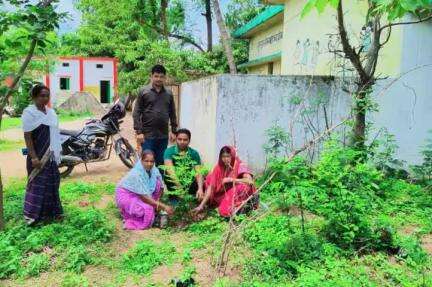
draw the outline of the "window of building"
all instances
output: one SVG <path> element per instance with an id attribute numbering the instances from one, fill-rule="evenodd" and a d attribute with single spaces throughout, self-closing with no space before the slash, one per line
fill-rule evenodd
<path id="1" fill-rule="evenodd" d="M 63 77 L 61 78 L 60 79 L 60 90 L 70 90 L 70 78 Z"/>
<path id="2" fill-rule="evenodd" d="M 103 64 L 96 64 L 96 68 L 101 69 L 103 68 Z"/>
<path id="3" fill-rule="evenodd" d="M 268 73 L 269 75 L 273 75 L 274 71 L 274 63 L 272 62 L 271 61 L 268 65 Z"/>
<path id="4" fill-rule="evenodd" d="M 62 63 L 62 66 L 65 67 L 69 67 L 70 65 L 71 64 L 64 62 L 66 63 Z"/>

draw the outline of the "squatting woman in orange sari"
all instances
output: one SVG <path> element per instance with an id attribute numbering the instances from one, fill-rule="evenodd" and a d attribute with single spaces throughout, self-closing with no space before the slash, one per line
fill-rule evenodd
<path id="1" fill-rule="evenodd" d="M 256 191 L 252 174 L 248 167 L 237 157 L 235 149 L 232 147 L 226 146 L 221 149 L 218 162 L 211 173 L 206 177 L 206 190 L 204 194 L 198 194 L 198 198 L 201 202 L 198 207 L 193 210 L 193 213 L 198 214 L 202 212 L 206 206 L 217 207 L 220 215 L 224 217 L 230 217 L 237 209 L 241 207 L 246 200 L 253 195 Z M 258 203 L 255 198 L 251 208 L 257 208 Z"/>

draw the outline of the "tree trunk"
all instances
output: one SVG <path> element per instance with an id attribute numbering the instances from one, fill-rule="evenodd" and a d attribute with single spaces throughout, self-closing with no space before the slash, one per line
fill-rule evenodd
<path id="1" fill-rule="evenodd" d="M 212 19 L 211 4 L 210 0 L 205 0 L 205 9 L 206 11 L 204 15 L 206 17 L 207 31 L 207 51 L 210 52 L 212 51 L 213 43 L 212 24 Z"/>
<path id="2" fill-rule="evenodd" d="M 167 40 L 168 42 L 168 31 L 167 14 L 168 4 L 168 0 L 161 0 L 161 18 L 163 35 L 166 41 Z"/>
<path id="3" fill-rule="evenodd" d="M 4 108 L 0 103 L 0 130 L 1 132 L 2 122 L 2 117 L 4 112 Z"/>
<path id="4" fill-rule="evenodd" d="M 221 36 L 221 40 L 223 44 L 227 58 L 229 66 L 230 72 L 231 74 L 235 74 L 237 73 L 237 69 L 235 63 L 232 49 L 231 44 L 231 38 L 228 32 L 228 30 L 226 26 L 220 9 L 219 1 L 217 0 L 211 0 L 213 5 L 214 13 Z"/>
<path id="5" fill-rule="evenodd" d="M 360 92 L 355 95 L 354 116 L 354 123 L 353 130 L 352 145 L 356 148 L 360 149 L 364 148 L 366 133 L 366 111 L 364 105 L 365 98 L 367 97 L 366 93 Z"/>
<path id="6" fill-rule="evenodd" d="M 0 170 L 0 230 L 3 230 L 4 228 L 4 222 L 3 213 L 4 215 L 3 208 L 3 186 L 2 182 L 1 169 Z"/>
<path id="7" fill-rule="evenodd" d="M 352 140 L 352 146 L 360 150 L 363 150 L 365 146 L 366 136 L 366 115 L 369 105 L 370 97 L 372 93 L 373 83 L 370 81 L 366 82 L 368 83 L 358 84 L 356 94 L 355 92 L 354 99 L 355 101 L 353 110 L 354 116 L 354 120 Z"/>

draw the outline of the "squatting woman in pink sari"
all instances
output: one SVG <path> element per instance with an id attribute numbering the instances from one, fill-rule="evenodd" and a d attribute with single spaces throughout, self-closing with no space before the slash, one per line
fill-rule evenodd
<path id="1" fill-rule="evenodd" d="M 247 166 L 237 157 L 235 149 L 233 147 L 225 146 L 220 151 L 218 163 L 210 174 L 206 177 L 206 191 L 204 195 L 199 195 L 201 202 L 199 206 L 192 211 L 197 214 L 203 211 L 206 205 L 214 206 L 218 208 L 219 214 L 224 217 L 230 217 L 248 198 L 254 194 L 256 190 L 254 184 L 253 175 Z M 258 204 L 256 198 L 252 207 L 256 209 Z"/>
<path id="2" fill-rule="evenodd" d="M 155 166 L 155 157 L 152 151 L 146 150 L 142 154 L 141 160 L 137 162 L 133 169 L 131 169 L 125 177 L 121 180 L 116 189 L 116 202 L 122 216 L 125 229 L 134 230 L 140 230 L 150 228 L 152 225 L 155 217 L 155 213 L 161 210 L 165 210 L 169 215 L 173 215 L 173 208 L 159 201 L 163 191 L 163 184 L 162 177 L 159 171 Z"/>

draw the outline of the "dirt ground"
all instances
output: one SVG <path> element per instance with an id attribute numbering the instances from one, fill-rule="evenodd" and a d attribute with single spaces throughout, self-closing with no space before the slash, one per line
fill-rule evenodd
<path id="1" fill-rule="evenodd" d="M 87 172 L 84 165 L 79 165 L 75 167 L 70 177 L 72 179 L 87 181 L 106 181 L 108 178 L 110 182 L 119 180 L 129 169 L 123 164 L 113 150 L 110 159 L 104 162 L 89 163 Z M 22 178 L 26 176 L 25 162 L 26 158 L 21 153 L 21 149 L 25 146 L 18 146 L 15 150 L 4 152 L 0 152 L 0 165 L 3 179 L 6 184 L 10 179 L 17 178 Z M 133 119 L 129 112 L 121 125 L 121 134 L 125 137 L 134 145 Z M 0 133 L 0 138 L 16 141 L 23 139 L 23 132 L 19 129 L 10 129 Z M 71 130 L 79 130 L 84 126 L 86 119 L 74 121 L 60 124 L 60 128 Z"/>

